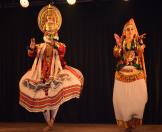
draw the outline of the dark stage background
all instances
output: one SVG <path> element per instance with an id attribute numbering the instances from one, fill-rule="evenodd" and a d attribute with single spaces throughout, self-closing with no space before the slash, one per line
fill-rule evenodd
<path id="1" fill-rule="evenodd" d="M 80 99 L 74 99 L 61 105 L 56 118 L 56 122 L 75 123 L 115 123 L 114 111 L 113 110 L 112 98 L 114 78 L 114 70 L 116 62 L 115 58 L 113 57 L 112 50 L 115 43 L 113 36 L 114 32 L 121 34 L 123 26 L 127 20 L 128 20 L 132 17 L 134 18 L 140 34 L 147 33 L 147 37 L 145 40 L 146 45 L 145 56 L 145 60 L 147 71 L 148 93 L 148 100 L 144 115 L 144 123 L 150 123 L 154 124 L 158 123 L 162 123 L 162 82 L 161 70 L 162 64 L 162 54 L 161 50 L 162 46 L 162 17 L 159 12 L 162 12 L 162 5 L 157 1 L 133 0 L 127 3 L 117 0 L 104 2 L 91 2 L 79 3 L 73 6 L 70 6 L 66 4 L 56 4 L 62 14 L 63 20 L 62 26 L 59 32 L 60 41 L 66 43 L 67 47 L 66 59 L 69 65 L 80 69 L 84 75 L 85 79 L 84 88 Z M 26 9 L 20 7 L 0 8 L 0 122 L 6 122 L 31 121 L 35 122 L 44 121 L 42 113 L 31 113 L 27 111 L 19 105 L 19 81 L 23 74 L 31 67 L 33 60 L 26 55 L 26 46 L 29 45 L 31 37 L 35 37 L 37 43 L 42 42 L 43 33 L 38 29 L 37 18 L 38 13 L 43 6 L 31 6 Z"/>

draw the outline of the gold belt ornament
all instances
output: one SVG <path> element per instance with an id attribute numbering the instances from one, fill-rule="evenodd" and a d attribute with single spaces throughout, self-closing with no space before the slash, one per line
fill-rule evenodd
<path id="1" fill-rule="evenodd" d="M 126 75 L 125 73 L 124 75 L 124 72 L 116 71 L 115 75 L 115 79 L 116 79 L 123 82 L 132 82 L 140 79 L 144 79 L 144 75 L 143 71 L 141 71 L 135 72 L 135 73 L 130 71 L 128 75 L 128 70 Z"/>

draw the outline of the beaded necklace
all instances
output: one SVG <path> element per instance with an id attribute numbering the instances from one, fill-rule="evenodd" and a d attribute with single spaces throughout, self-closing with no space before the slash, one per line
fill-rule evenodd
<path id="1" fill-rule="evenodd" d="M 133 40 L 132 41 L 129 49 L 128 46 L 128 45 L 124 39 L 123 42 L 123 46 L 126 51 L 135 50 L 136 46 L 136 42 L 137 41 Z"/>

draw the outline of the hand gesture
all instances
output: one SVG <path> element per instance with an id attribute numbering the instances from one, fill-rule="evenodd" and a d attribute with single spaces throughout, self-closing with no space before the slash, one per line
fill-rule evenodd
<path id="1" fill-rule="evenodd" d="M 30 48 L 33 50 L 35 49 L 35 44 L 36 46 L 35 42 L 35 38 L 31 38 Z"/>
<path id="2" fill-rule="evenodd" d="M 114 37 L 116 41 L 116 43 L 120 48 L 121 46 L 121 39 L 118 34 L 114 33 Z"/>
<path id="3" fill-rule="evenodd" d="M 145 33 L 141 35 L 140 34 L 139 39 L 145 39 L 146 37 L 146 33 Z"/>
<path id="4" fill-rule="evenodd" d="M 138 39 L 140 44 L 143 44 L 143 39 L 147 38 L 146 37 L 146 33 L 143 34 L 138 37 Z"/>

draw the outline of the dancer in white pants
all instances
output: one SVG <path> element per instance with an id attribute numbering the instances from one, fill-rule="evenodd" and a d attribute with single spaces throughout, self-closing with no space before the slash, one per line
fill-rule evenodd
<path id="1" fill-rule="evenodd" d="M 116 40 L 116 44 L 113 52 L 118 61 L 116 68 L 116 69 L 113 94 L 113 101 L 116 120 L 118 125 L 120 126 L 124 126 L 126 129 L 126 131 L 131 131 L 138 125 L 142 124 L 143 114 L 146 102 L 147 102 L 147 97 L 146 76 L 146 72 L 145 67 L 144 58 L 143 54 L 145 46 L 143 43 L 144 34 L 140 36 L 139 35 L 135 24 L 133 19 L 130 19 L 125 25 L 124 27 L 122 36 L 120 37 L 116 34 L 114 34 L 115 40 Z"/>

